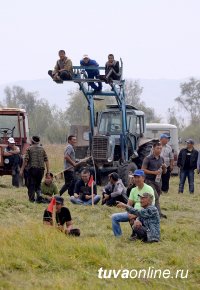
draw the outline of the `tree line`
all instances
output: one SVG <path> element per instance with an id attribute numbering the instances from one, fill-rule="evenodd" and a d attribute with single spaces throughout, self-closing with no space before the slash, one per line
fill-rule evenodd
<path id="1" fill-rule="evenodd" d="M 87 102 L 83 96 L 81 91 L 77 90 L 70 93 L 69 103 L 67 108 L 63 110 L 59 108 L 55 105 L 51 106 L 47 100 L 39 97 L 38 92 L 26 92 L 22 87 L 16 86 L 11 87 L 6 87 L 4 91 L 5 97 L 3 101 L 0 105 L 4 107 L 13 107 L 22 108 L 27 111 L 29 118 L 30 135 L 41 135 L 43 142 L 58 143 L 64 143 L 66 140 L 66 135 L 69 133 L 70 125 L 74 124 L 79 125 L 89 125 L 89 114 Z M 175 100 L 179 107 L 179 111 L 173 108 L 168 108 L 168 122 L 177 126 L 179 130 L 179 135 L 184 138 L 192 137 L 199 142 L 200 122 L 200 80 L 192 78 L 188 81 L 180 84 L 180 95 Z M 157 115 L 152 107 L 148 107 L 141 99 L 143 89 L 138 81 L 127 80 L 125 85 L 126 99 L 127 104 L 132 105 L 145 112 L 147 122 L 160 122 L 162 117 Z M 94 102 L 96 111 L 104 109 L 107 104 L 115 104 L 115 101 L 113 97 L 105 97 L 103 100 Z M 189 116 L 189 124 L 185 125 L 184 120 L 181 114 L 184 110 Z"/>

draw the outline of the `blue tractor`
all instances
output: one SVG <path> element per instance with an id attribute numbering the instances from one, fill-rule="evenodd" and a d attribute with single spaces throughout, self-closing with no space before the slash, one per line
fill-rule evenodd
<path id="1" fill-rule="evenodd" d="M 80 89 L 87 100 L 90 117 L 89 135 L 88 142 L 88 155 L 92 156 L 93 158 L 97 174 L 97 180 L 99 184 L 104 184 L 108 174 L 114 171 L 118 173 L 125 185 L 127 185 L 129 172 L 141 167 L 142 161 L 144 157 L 150 150 L 152 145 L 151 141 L 144 139 L 143 135 L 145 131 L 145 117 L 143 112 L 130 105 L 126 105 L 125 90 L 124 88 L 125 82 L 122 77 L 123 68 L 123 64 L 121 59 L 121 76 L 120 80 L 114 81 L 114 80 L 110 83 L 111 91 L 97 92 L 94 93 L 90 88 L 90 82 L 94 82 L 94 79 L 89 79 L 84 69 L 94 69 L 94 67 L 73 66 L 74 72 L 73 81 L 79 84 Z M 107 96 L 111 96 L 115 98 L 116 104 L 107 106 L 106 110 L 101 112 L 95 113 L 94 108 L 94 100 L 101 99 L 102 97 L 106 98 Z M 95 79 L 95 82 L 104 82 L 104 78 Z M 99 70 L 104 70 L 104 67 L 98 67 Z"/>

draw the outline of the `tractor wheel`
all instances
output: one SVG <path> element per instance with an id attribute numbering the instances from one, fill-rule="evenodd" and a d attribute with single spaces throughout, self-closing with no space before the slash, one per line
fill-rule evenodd
<path id="1" fill-rule="evenodd" d="M 152 149 L 153 143 L 154 142 L 150 141 L 146 143 L 141 146 L 140 147 L 138 150 L 138 155 L 139 155 L 136 162 L 138 167 L 139 168 L 143 167 L 142 166 L 143 161 L 145 157 L 149 155 Z"/>
<path id="2" fill-rule="evenodd" d="M 130 163 L 124 162 L 126 163 L 121 164 L 118 169 L 118 174 L 121 179 L 123 183 L 126 187 L 128 186 L 128 182 L 129 178 L 128 177 L 130 172 L 132 173 L 133 171 L 137 169 L 137 168 L 136 164 L 132 162 Z"/>

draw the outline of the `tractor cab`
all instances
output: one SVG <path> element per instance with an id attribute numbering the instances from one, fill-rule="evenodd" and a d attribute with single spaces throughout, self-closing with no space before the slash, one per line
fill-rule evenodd
<path id="1" fill-rule="evenodd" d="M 138 148 L 140 138 L 142 137 L 145 130 L 145 122 L 144 113 L 138 110 L 134 107 L 130 105 L 126 105 L 126 118 L 124 121 L 122 118 L 121 113 L 117 105 L 108 105 L 106 110 L 100 112 L 98 119 L 98 123 L 97 132 L 93 138 L 93 156 L 96 163 L 100 163 L 108 166 L 114 163 L 120 162 L 122 160 L 121 151 L 121 146 L 124 135 L 122 134 L 123 122 L 127 122 L 127 129 L 126 134 L 128 154 L 128 160 L 130 160 L 136 156 L 138 156 L 136 152 Z"/>
<path id="2" fill-rule="evenodd" d="M 16 146 L 20 147 L 20 152 L 21 156 L 24 154 L 29 145 L 29 131 L 28 120 L 26 112 L 24 109 L 12 108 L 0 108 L 0 176 L 5 175 L 11 175 L 11 169 L 7 167 L 5 161 L 4 154 L 3 154 L 5 149 L 8 145 L 8 138 L 13 137 L 15 141 Z"/>

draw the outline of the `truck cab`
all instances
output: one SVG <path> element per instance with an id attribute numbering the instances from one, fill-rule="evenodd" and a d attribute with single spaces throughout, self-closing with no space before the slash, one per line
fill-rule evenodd
<path id="1" fill-rule="evenodd" d="M 24 109 L 12 108 L 0 108 L 0 176 L 6 175 L 10 175 L 12 174 L 12 170 L 6 166 L 4 162 L 5 158 L 4 157 L 4 150 L 6 146 L 7 148 L 9 138 L 12 137 L 15 139 L 15 143 L 20 149 L 20 155 L 22 156 L 25 152 L 26 150 L 29 146 L 29 132 L 28 119 L 26 111 Z"/>

